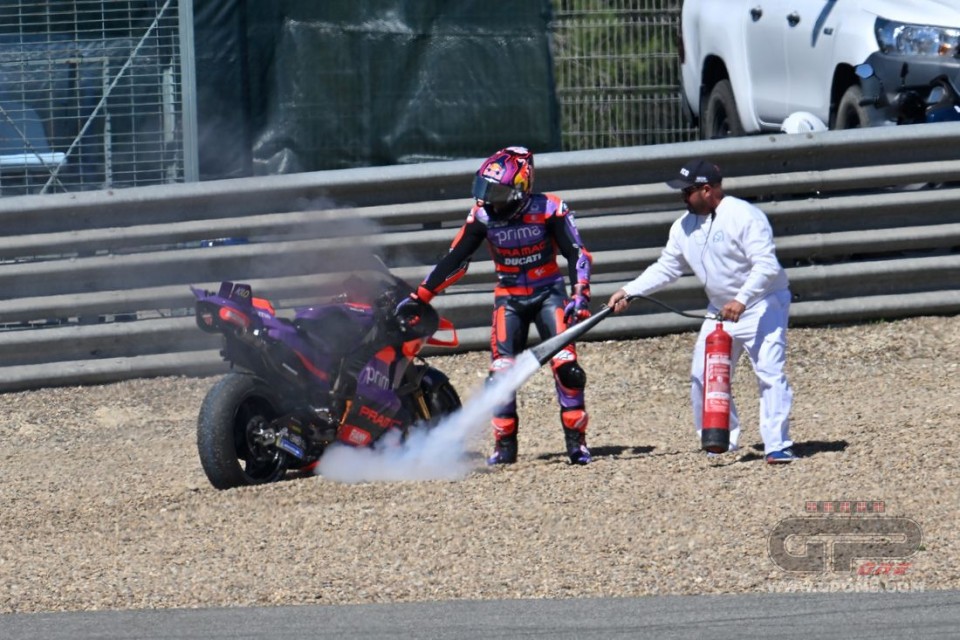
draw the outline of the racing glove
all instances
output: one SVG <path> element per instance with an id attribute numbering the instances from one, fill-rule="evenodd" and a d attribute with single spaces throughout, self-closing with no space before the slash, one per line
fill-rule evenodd
<path id="1" fill-rule="evenodd" d="M 423 302 L 416 293 L 412 293 L 408 296 L 403 298 L 395 307 L 393 314 L 402 331 L 415 326 L 419 323 L 420 319 Z"/>
<path id="2" fill-rule="evenodd" d="M 589 285 L 577 284 L 574 288 L 574 293 L 572 298 L 568 304 L 564 307 L 564 321 L 568 326 L 572 326 L 580 321 L 590 317 L 591 313 L 589 309 L 590 296 Z"/>

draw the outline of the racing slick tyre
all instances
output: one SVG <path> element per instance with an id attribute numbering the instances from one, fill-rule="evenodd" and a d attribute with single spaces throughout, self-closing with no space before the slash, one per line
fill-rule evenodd
<path id="1" fill-rule="evenodd" d="M 274 482 L 282 478 L 286 470 L 286 454 L 280 450 L 260 444 L 253 435 L 279 415 L 277 404 L 265 384 L 252 375 L 239 373 L 228 373 L 209 390 L 200 408 L 197 427 L 197 446 L 202 467 L 211 484 L 218 489 L 223 489 Z"/>
<path id="2" fill-rule="evenodd" d="M 430 426 L 435 426 L 443 418 L 460 409 L 462 405 L 458 394 L 445 374 L 434 368 L 421 364 L 418 368 L 418 376 L 422 374 L 420 381 L 420 386 L 431 415 L 427 421 Z"/>

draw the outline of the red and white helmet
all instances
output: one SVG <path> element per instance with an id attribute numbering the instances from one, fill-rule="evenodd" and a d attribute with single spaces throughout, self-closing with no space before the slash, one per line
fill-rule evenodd
<path id="1" fill-rule="evenodd" d="M 532 192 L 534 172 L 533 153 L 523 146 L 511 146 L 500 150 L 485 160 L 477 172 L 473 184 L 472 195 L 487 211 L 493 219 L 505 220 L 516 214 L 528 201 Z"/>

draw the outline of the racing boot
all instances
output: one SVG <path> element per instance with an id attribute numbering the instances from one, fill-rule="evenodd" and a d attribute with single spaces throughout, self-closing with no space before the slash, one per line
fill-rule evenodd
<path id="1" fill-rule="evenodd" d="M 516 462 L 518 449 L 517 435 L 515 433 L 507 435 L 495 440 L 495 447 L 492 455 L 487 458 L 487 465 L 508 464 L 512 464 Z"/>
<path id="2" fill-rule="evenodd" d="M 589 464 L 592 460 L 591 454 L 586 444 L 585 432 L 565 428 L 564 431 L 567 453 L 571 463 L 577 465 L 584 465 Z"/>
<path id="3" fill-rule="evenodd" d="M 585 435 L 589 420 L 588 413 L 581 407 L 576 408 L 566 408 L 561 411 L 561 416 L 567 452 L 571 464 L 580 465 L 586 465 L 592 461 L 592 456 L 586 445 Z"/>
<path id="4" fill-rule="evenodd" d="M 514 414 L 504 416 L 493 416 L 492 425 L 495 443 L 494 453 L 487 459 L 487 465 L 506 464 L 516 463 L 518 447 L 517 437 L 518 419 Z"/>

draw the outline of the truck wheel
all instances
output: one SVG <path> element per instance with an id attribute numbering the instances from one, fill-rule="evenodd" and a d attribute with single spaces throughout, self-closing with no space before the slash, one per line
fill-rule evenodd
<path id="1" fill-rule="evenodd" d="M 866 107 L 860 104 L 863 97 L 863 91 L 859 85 L 855 84 L 847 89 L 843 95 L 838 105 L 834 128 L 837 129 L 851 129 L 869 126 L 869 116 Z"/>
<path id="2" fill-rule="evenodd" d="M 701 139 L 706 140 L 718 138 L 734 137 L 744 135 L 744 130 L 738 115 L 735 98 L 729 80 L 724 79 L 716 83 L 706 99 L 701 119 Z"/>

